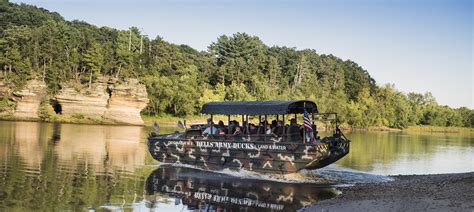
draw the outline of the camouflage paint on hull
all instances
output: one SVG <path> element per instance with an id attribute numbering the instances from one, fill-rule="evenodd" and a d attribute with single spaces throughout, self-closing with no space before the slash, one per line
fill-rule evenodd
<path id="1" fill-rule="evenodd" d="M 303 169 L 315 169 L 324 167 L 338 160 L 349 153 L 349 141 L 339 137 L 325 137 L 320 144 L 303 144 L 302 141 L 298 142 L 287 142 L 280 138 L 258 136 L 248 137 L 237 139 L 233 137 L 220 136 L 210 137 L 197 137 L 185 138 L 183 134 L 174 134 L 155 136 L 150 136 L 148 143 L 149 150 L 153 158 L 163 163 L 168 163 L 185 164 L 197 167 L 206 170 L 219 170 L 228 169 L 237 171 L 242 169 L 255 172 L 284 174 L 297 172 Z"/>
<path id="2" fill-rule="evenodd" d="M 151 208 L 153 208 L 155 203 L 164 201 L 163 196 L 178 198 L 183 205 L 186 205 L 188 210 L 205 209 L 210 209 L 210 211 L 217 211 L 222 208 L 225 211 L 294 211 L 313 204 L 318 201 L 335 197 L 337 194 L 336 190 L 328 186 L 303 183 L 298 184 L 250 179 L 235 178 L 230 176 L 214 173 L 204 173 L 204 172 L 187 168 L 173 167 L 160 167 L 150 174 L 146 182 L 147 200 L 151 202 Z"/>

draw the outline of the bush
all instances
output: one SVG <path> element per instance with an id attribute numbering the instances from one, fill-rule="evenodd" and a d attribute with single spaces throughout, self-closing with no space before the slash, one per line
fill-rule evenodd
<path id="1" fill-rule="evenodd" d="M 82 113 L 75 113 L 71 115 L 72 118 L 77 119 L 84 119 L 85 117 L 86 116 Z"/>
<path id="2" fill-rule="evenodd" d="M 55 121 L 57 117 L 55 112 L 54 109 L 50 103 L 49 105 L 49 99 L 47 98 L 43 98 L 40 104 L 39 113 L 39 118 L 43 121 Z"/>

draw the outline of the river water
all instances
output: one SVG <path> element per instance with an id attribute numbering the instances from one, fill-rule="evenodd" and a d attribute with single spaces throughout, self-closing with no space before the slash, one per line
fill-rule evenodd
<path id="1" fill-rule="evenodd" d="M 315 177 L 335 179 L 336 184 L 291 183 L 283 181 L 272 181 L 236 174 L 232 176 L 224 174 L 206 172 L 182 167 L 158 167 L 157 162 L 150 157 L 146 145 L 147 129 L 143 127 L 125 126 L 104 126 L 0 121 L 0 211 L 9 210 L 44 210 L 48 211 L 67 210 L 82 211 L 86 210 L 111 211 L 131 210 L 136 211 L 181 211 L 200 209 L 208 211 L 238 210 L 243 209 L 250 211 L 261 210 L 292 211 L 338 195 L 338 187 L 357 182 L 368 182 L 390 180 L 386 175 L 474 172 L 474 139 L 473 135 L 387 132 L 368 132 L 346 133 L 347 137 L 352 141 L 350 154 L 336 163 L 313 173 Z"/>

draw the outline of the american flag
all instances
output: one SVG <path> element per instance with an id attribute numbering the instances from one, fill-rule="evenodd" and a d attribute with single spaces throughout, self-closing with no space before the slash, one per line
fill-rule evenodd
<path id="1" fill-rule="evenodd" d="M 306 109 L 304 109 L 304 115 L 303 120 L 304 118 L 304 122 L 303 124 L 305 129 L 311 132 L 313 131 L 311 123 L 308 112 L 307 113 Z"/>

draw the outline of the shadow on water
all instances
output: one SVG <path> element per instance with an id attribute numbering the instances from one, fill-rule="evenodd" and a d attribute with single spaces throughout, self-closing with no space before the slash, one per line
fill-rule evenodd
<path id="1" fill-rule="evenodd" d="M 181 208 L 189 210 L 202 209 L 211 211 L 225 209 L 232 211 L 239 210 L 253 211 L 260 210 L 287 211 L 293 211 L 310 205 L 318 201 L 335 197 L 338 193 L 337 190 L 326 185 L 302 183 L 288 183 L 255 179 L 237 178 L 233 176 L 181 167 L 165 167 L 159 168 L 152 172 L 146 181 L 146 199 L 148 203 L 147 207 L 152 208 L 159 208 L 166 203 L 170 203 L 178 208 Z"/>

